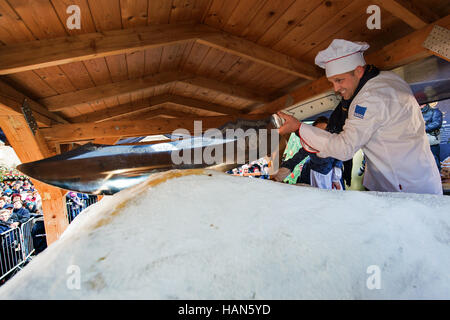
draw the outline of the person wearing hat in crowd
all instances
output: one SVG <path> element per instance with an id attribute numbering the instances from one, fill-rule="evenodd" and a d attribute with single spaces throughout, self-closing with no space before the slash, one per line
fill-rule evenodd
<path id="1" fill-rule="evenodd" d="M 326 76 L 333 85 L 336 92 L 349 103 L 347 118 L 341 132 L 334 134 L 300 122 L 292 116 L 279 112 L 279 116 L 285 121 L 278 131 L 282 135 L 292 132 L 297 132 L 303 147 L 308 151 L 315 153 L 321 158 L 332 157 L 344 161 L 352 158 L 358 150 L 362 149 L 366 157 L 366 166 L 364 182 L 365 188 L 372 191 L 422 193 L 435 194 L 443 194 L 440 176 L 430 149 L 420 108 L 408 84 L 393 72 L 380 71 L 374 66 L 366 64 L 362 53 L 370 47 L 367 43 L 353 42 L 335 38 L 328 48 L 318 53 L 314 62 L 325 70 Z"/>
<path id="2" fill-rule="evenodd" d="M 13 195 L 12 193 L 11 199 L 11 203 L 14 203 L 16 201 L 22 201 L 22 198 L 20 194 L 16 193 L 14 193 Z"/>
<path id="3" fill-rule="evenodd" d="M 9 197 L 13 194 L 13 190 L 12 190 L 9 188 L 8 188 L 2 193 L 6 196 Z"/>
<path id="4" fill-rule="evenodd" d="M 21 223 L 24 223 L 30 219 L 30 211 L 29 213 L 28 209 L 24 208 L 21 200 L 16 200 L 13 204 L 14 209 L 13 210 L 12 219 Z"/>
<path id="5" fill-rule="evenodd" d="M 37 208 L 35 203 L 31 201 L 27 201 L 25 204 L 25 208 L 31 213 L 29 214 L 37 214 L 38 212 Z"/>

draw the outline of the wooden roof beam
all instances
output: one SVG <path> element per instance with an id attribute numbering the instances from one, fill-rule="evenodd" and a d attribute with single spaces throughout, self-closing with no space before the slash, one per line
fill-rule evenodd
<path id="1" fill-rule="evenodd" d="M 176 118 L 191 118 L 195 116 L 195 114 L 180 111 L 171 109 L 166 107 L 162 107 L 157 109 L 146 111 L 137 115 L 131 115 L 125 116 L 120 120 L 134 120 L 132 119 L 146 120 L 161 116 L 165 117 Z"/>
<path id="2" fill-rule="evenodd" d="M 264 65 L 292 75 L 310 80 L 316 79 L 320 77 L 320 70 L 314 66 L 269 48 L 260 45 L 246 39 L 223 32 L 213 32 L 214 29 L 211 28 L 211 32 L 206 34 L 198 39 L 197 42 L 212 47 Z"/>
<path id="3" fill-rule="evenodd" d="M 30 108 L 37 123 L 41 127 L 46 127 L 50 126 L 54 123 L 68 123 L 67 120 L 49 111 L 45 107 L 21 93 L 21 92 L 17 90 L 3 81 L 0 80 L 0 110 L 3 115 L 22 115 L 22 106 L 24 99 L 27 99 Z"/>
<path id="4" fill-rule="evenodd" d="M 447 16 L 387 45 L 381 49 L 365 57 L 367 64 L 373 64 L 383 70 L 390 70 L 400 66 L 405 65 L 432 55 L 434 54 L 422 45 L 436 24 L 437 25 L 446 28 L 450 28 L 450 15 Z M 273 101 L 251 111 L 250 114 L 267 113 L 273 113 L 291 106 L 312 97 L 326 92 L 332 90 L 332 86 L 325 76 L 300 87 L 285 95 Z"/>
<path id="5" fill-rule="evenodd" d="M 149 120 L 106 121 L 98 123 L 92 123 L 66 124 L 58 125 L 48 128 L 42 128 L 41 133 L 47 141 L 54 143 L 63 141 L 65 142 L 114 137 L 130 137 L 165 134 L 170 134 L 177 129 L 183 128 L 193 133 L 194 131 L 194 121 L 202 121 L 202 129 L 205 130 L 212 128 L 217 128 L 230 121 L 235 121 L 239 119 L 257 120 L 267 116 L 266 114 L 260 114 L 256 115 L 228 116 L 204 117 L 197 117 L 178 119 L 169 119 L 157 118 Z"/>
<path id="6" fill-rule="evenodd" d="M 430 23 L 440 18 L 425 5 L 419 5 L 410 0 L 375 0 L 374 3 L 379 5 L 396 17 L 400 19 L 410 26 L 416 30 L 426 27 Z"/>
<path id="7" fill-rule="evenodd" d="M 270 99 L 243 87 L 184 73 L 174 72 L 166 72 L 147 76 L 142 78 L 117 82 L 58 95 L 42 99 L 39 102 L 46 106 L 52 112 L 79 106 L 99 100 L 156 87 L 179 81 L 198 87 L 216 91 L 250 101 L 266 102 L 270 101 Z M 233 109 L 224 107 L 219 108 L 218 105 L 204 103 L 201 105 L 218 110 L 222 109 L 221 113 L 234 113 Z"/>
<path id="8" fill-rule="evenodd" d="M 242 38 L 228 34 L 220 30 L 205 25 L 179 24 L 167 24 L 100 32 L 35 41 L 4 46 L 0 48 L 0 75 L 15 73 L 41 68 L 114 55 L 129 53 L 139 50 L 185 42 L 197 41 L 205 44 L 267 66 L 272 67 L 283 72 L 312 80 L 318 78 L 320 73 L 314 65 L 310 65 L 299 60 Z"/>
<path id="9" fill-rule="evenodd" d="M 51 111 L 60 111 L 69 108 L 80 106 L 88 103 L 107 98 L 118 96 L 124 94 L 136 92 L 146 89 L 153 88 L 175 82 L 191 76 L 175 72 L 164 72 L 136 79 L 122 81 L 94 87 L 58 95 L 42 99 L 39 101 L 43 104 Z"/>
<path id="10" fill-rule="evenodd" d="M 77 35 L 13 44 L 0 48 L 0 75 L 15 73 L 41 68 L 114 55 L 129 53 L 140 50 L 167 45 L 192 41 L 205 33 L 205 31 L 200 25 L 172 24 L 154 25 L 129 29 L 124 29 Z"/>
<path id="11" fill-rule="evenodd" d="M 156 107 L 164 104 L 171 103 L 175 104 L 203 110 L 215 112 L 223 114 L 237 115 L 241 114 L 240 110 L 196 99 L 189 98 L 176 95 L 166 94 L 155 96 L 146 99 L 145 101 L 138 103 L 130 103 L 112 108 L 100 110 L 98 111 L 76 117 L 71 120 L 75 123 L 90 122 L 99 122 L 122 118 L 137 115 Z"/>

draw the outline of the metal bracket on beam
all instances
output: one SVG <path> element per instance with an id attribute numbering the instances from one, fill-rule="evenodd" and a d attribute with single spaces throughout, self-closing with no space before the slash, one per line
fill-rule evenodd
<path id="1" fill-rule="evenodd" d="M 448 61 L 450 61 L 450 30 L 441 26 L 435 25 L 425 41 L 424 40 L 423 47 L 435 53 L 439 56 L 446 59 Z"/>
<path id="2" fill-rule="evenodd" d="M 34 135 L 35 135 L 38 128 L 38 126 L 36 121 L 34 118 L 32 111 L 29 106 L 27 100 L 28 99 L 24 99 L 21 109 L 22 109 L 22 112 L 33 134 Z"/>

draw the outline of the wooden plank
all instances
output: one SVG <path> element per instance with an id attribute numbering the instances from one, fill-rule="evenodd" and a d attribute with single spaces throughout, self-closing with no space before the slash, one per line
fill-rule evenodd
<path id="1" fill-rule="evenodd" d="M 265 2 L 264 6 L 259 10 L 253 20 L 249 22 L 245 29 L 238 34 L 249 40 L 255 42 L 283 15 L 290 6 L 292 6 L 295 0 L 280 0 L 278 1 L 269 1 Z"/>
<path id="2" fill-rule="evenodd" d="M 205 58 L 211 48 L 205 45 L 195 42 L 195 44 L 193 44 L 192 49 L 188 52 L 190 53 L 184 53 L 189 55 L 188 56 L 184 56 L 181 63 L 182 71 L 191 73 L 195 73 L 201 63 Z"/>
<path id="3" fill-rule="evenodd" d="M 209 8 L 208 12 L 203 19 L 204 23 L 208 25 L 216 28 L 221 29 L 228 20 L 232 13 L 239 3 L 239 0 L 229 0 L 225 1 L 221 0 L 214 0 Z"/>
<path id="4" fill-rule="evenodd" d="M 136 51 L 134 52 L 125 54 L 126 58 L 128 74 L 128 79 L 133 79 L 140 78 L 144 76 L 145 69 L 143 67 L 145 64 L 145 51 Z"/>
<path id="5" fill-rule="evenodd" d="M 64 109 L 73 107 L 94 101 L 123 94 L 127 94 L 148 88 L 161 85 L 183 79 L 189 76 L 174 72 L 168 72 L 145 77 L 143 78 L 128 80 L 104 85 L 55 96 L 43 99 L 40 102 L 46 106 L 50 111 L 59 111 Z"/>
<path id="6" fill-rule="evenodd" d="M 256 115 L 223 116 L 211 117 L 199 117 L 179 119 L 162 119 L 122 121 L 107 121 L 99 123 L 82 123 L 76 124 L 56 125 L 50 128 L 44 128 L 40 131 L 47 141 L 74 141 L 108 137 L 129 137 L 164 134 L 171 134 L 175 129 L 183 128 L 192 132 L 194 128 L 194 121 L 202 121 L 202 129 L 206 130 L 210 128 L 217 128 L 230 121 L 235 121 L 238 119 L 247 119 L 251 120 L 262 119 L 268 116 L 267 114 L 260 114 Z"/>
<path id="7" fill-rule="evenodd" d="M 69 79 L 73 86 L 78 90 L 84 89 L 95 86 L 95 85 L 87 70 L 85 66 L 82 62 L 74 62 L 72 63 L 64 64 L 59 66 L 63 71 Z"/>
<path id="8" fill-rule="evenodd" d="M 0 10 L 1 14 L 0 19 L 0 38 L 3 43 L 7 45 L 22 42 L 32 41 L 37 39 L 33 34 L 27 27 L 23 21 L 11 7 L 6 0 L 0 0 Z"/>
<path id="9" fill-rule="evenodd" d="M 213 1 L 209 0 L 196 0 L 193 5 L 192 11 L 191 14 L 191 20 L 196 23 L 201 23 L 203 17 L 209 7 L 209 4 Z"/>
<path id="10" fill-rule="evenodd" d="M 34 136 L 23 116 L 0 116 L 0 126 L 4 132 L 8 140 L 22 163 L 39 160 L 52 155 L 50 150 L 39 131 Z M 68 225 L 65 202 L 63 196 L 65 192 L 61 189 L 50 186 L 32 179 L 33 183 L 41 195 L 47 243 L 50 244 L 58 239 Z"/>
<path id="11" fill-rule="evenodd" d="M 123 28 L 131 28 L 139 26 L 146 26 L 148 19 L 148 0 L 120 0 L 120 7 L 122 23 Z"/>
<path id="12" fill-rule="evenodd" d="M 122 28 L 122 21 L 121 17 L 119 0 L 88 0 L 89 6 L 94 23 L 97 31 L 116 30 Z"/>
<path id="13" fill-rule="evenodd" d="M 44 81 L 33 71 L 27 71 L 9 75 L 4 79 L 13 86 L 18 88 L 22 92 L 32 98 L 36 98 L 37 99 L 50 96 L 58 94 L 53 88 L 52 88 Z"/>
<path id="14" fill-rule="evenodd" d="M 175 96 L 169 96 L 168 102 L 180 105 L 202 110 L 211 111 L 222 114 L 237 115 L 241 114 L 240 110 L 235 109 L 222 105 L 220 105 L 206 101 L 174 95 Z"/>
<path id="15" fill-rule="evenodd" d="M 285 35 L 290 33 L 296 26 L 300 25 L 305 18 L 323 2 L 320 0 L 296 0 L 284 13 L 270 28 L 266 30 L 264 34 L 256 42 L 261 45 L 273 48 L 273 46 L 281 40 Z"/>
<path id="16" fill-rule="evenodd" d="M 224 33 L 218 33 L 218 32 L 208 35 L 204 35 L 196 41 L 214 48 L 217 48 L 226 52 L 240 56 L 266 66 L 274 68 L 286 73 L 312 80 L 319 78 L 319 73 L 315 66 L 308 64 L 276 51 L 259 45 L 250 41 Z"/>
<path id="17" fill-rule="evenodd" d="M 105 31 L 101 33 L 92 33 L 75 36 L 64 37 L 46 40 L 29 42 L 10 45 L 0 48 L 0 74 L 7 74 L 20 72 L 45 67 L 54 66 L 67 63 L 92 59 L 120 54 L 124 54 L 156 47 L 161 47 L 171 44 L 189 42 L 210 32 L 216 32 L 199 25 L 153 25 L 145 27 L 137 27 L 133 29 L 118 30 L 112 31 Z"/>
<path id="18" fill-rule="evenodd" d="M 169 23 L 170 14 L 172 6 L 172 0 L 149 0 L 148 5 L 148 25 L 157 24 L 165 24 Z"/>
<path id="19" fill-rule="evenodd" d="M 373 64 L 383 70 L 390 70 L 396 67 L 404 65 L 432 55 L 432 53 L 425 49 L 422 45 L 428 35 L 431 31 L 434 25 L 438 25 L 446 28 L 450 28 L 450 15 L 449 15 L 427 26 L 389 44 L 377 51 L 366 56 L 365 59 L 368 64 Z M 250 114 L 267 113 L 273 113 L 286 108 L 294 104 L 305 100 L 313 96 L 332 90 L 332 86 L 325 76 L 324 76 L 304 86 L 299 87 L 292 92 L 273 101 L 251 111 Z"/>
<path id="20" fill-rule="evenodd" d="M 18 103 L 13 101 L 11 102 L 5 97 L 0 95 L 0 114 L 4 116 L 8 116 L 10 115 L 12 116 L 23 115 L 23 114 L 20 107 Z M 52 119 L 42 115 L 39 113 L 32 111 L 33 116 L 36 121 L 37 125 L 41 128 L 42 127 L 50 127 L 53 123 Z"/>
<path id="21" fill-rule="evenodd" d="M 46 0 L 8 0 L 8 2 L 15 11 L 18 14 L 25 24 L 33 33 L 38 39 L 46 39 L 65 36 L 67 34 L 64 27 L 60 21 L 50 1 Z"/>
<path id="22" fill-rule="evenodd" d="M 321 27 L 324 22 L 334 17 L 340 11 L 348 5 L 350 4 L 351 0 L 336 0 L 334 1 L 325 1 L 318 7 L 308 15 L 296 26 L 271 48 L 273 49 L 287 54 L 292 55 L 294 49 L 303 39 L 316 30 Z"/>
<path id="23" fill-rule="evenodd" d="M 363 17 L 367 20 L 366 9 L 369 4 L 367 0 L 361 1 L 353 1 L 328 20 L 321 24 L 322 25 L 302 39 L 292 51 L 295 52 L 295 57 L 302 57 L 304 54 L 313 49 L 319 44 L 328 39 L 340 29 L 342 28 L 357 17 Z M 383 17 L 383 29 L 385 25 L 384 16 Z"/>
<path id="24" fill-rule="evenodd" d="M 35 73 L 59 94 L 67 93 L 68 92 L 75 91 L 76 89 L 71 82 L 62 69 L 57 66 L 52 67 L 44 68 L 35 70 Z"/>
<path id="25" fill-rule="evenodd" d="M 138 104 L 128 102 L 130 103 L 123 104 L 110 108 L 104 109 L 106 110 L 97 111 L 81 115 L 72 119 L 73 123 L 92 122 L 99 122 L 113 119 L 120 116 L 134 113 L 135 112 L 152 107 L 149 101 L 144 101 Z"/>
<path id="26" fill-rule="evenodd" d="M 115 145 L 120 139 L 120 137 L 111 137 L 109 138 L 97 138 L 93 140 L 93 143 L 98 144 L 111 145 Z"/>
<path id="27" fill-rule="evenodd" d="M 156 47 L 158 48 L 153 48 L 145 50 L 145 62 L 144 71 L 145 75 L 153 74 L 158 72 L 163 50 L 163 47 Z"/>
<path id="28" fill-rule="evenodd" d="M 226 75 L 241 58 L 238 56 L 231 54 L 224 54 L 210 74 L 210 77 L 216 79 L 220 81 L 224 80 Z"/>
<path id="29" fill-rule="evenodd" d="M 105 58 L 101 57 L 102 58 L 99 58 L 87 60 L 83 62 L 89 74 L 89 75 L 97 87 L 98 86 L 106 84 L 113 82 L 112 81 L 111 76 Z"/>
<path id="30" fill-rule="evenodd" d="M 91 12 L 87 0 L 50 0 L 62 24 L 66 31 L 70 35 L 75 35 L 95 32 L 97 31 L 91 15 Z M 67 12 L 68 7 L 72 5 L 77 5 L 80 9 L 80 29 L 75 28 L 70 30 L 67 25 L 67 21 L 69 17 L 73 15 L 73 13 L 69 14 Z"/>
<path id="31" fill-rule="evenodd" d="M 241 34 L 256 15 L 261 9 L 266 1 L 264 0 L 249 0 L 245 1 L 240 1 L 233 11 L 231 15 L 223 25 L 221 29 L 231 34 L 237 35 L 241 35 Z"/>
<path id="32" fill-rule="evenodd" d="M 383 27 L 380 29 L 374 29 L 370 30 L 366 28 L 366 16 L 362 15 L 349 18 L 347 23 L 333 34 L 310 50 L 303 55 L 302 59 L 313 62 L 318 52 L 327 48 L 334 38 L 345 39 L 351 41 L 361 41 L 362 39 L 370 44 L 370 49 L 365 53 L 366 57 L 370 52 L 373 52 L 379 49 L 388 43 L 394 41 L 399 38 L 397 30 L 392 30 L 392 26 L 398 26 L 401 30 L 401 35 L 404 36 L 414 30 L 397 18 L 382 9 L 381 14 L 383 17 Z M 378 42 L 374 40 L 378 38 Z"/>
<path id="33" fill-rule="evenodd" d="M 193 78 L 187 79 L 181 81 L 198 87 L 204 88 L 237 97 L 247 100 L 264 102 L 268 100 L 266 96 L 243 87 L 222 82 L 207 78 L 201 77 L 197 77 Z"/>
<path id="34" fill-rule="evenodd" d="M 191 15 L 193 7 L 194 0 L 172 0 L 172 5 L 170 15 L 169 23 L 177 23 L 191 20 Z"/>
<path id="35" fill-rule="evenodd" d="M 430 14 L 427 15 L 425 10 L 426 6 L 417 7 L 413 2 L 404 0 L 375 0 L 374 3 L 382 7 L 393 15 L 397 17 L 409 25 L 413 28 L 417 30 L 422 28 L 426 26 L 435 20 L 434 17 L 430 17 Z"/>
<path id="36" fill-rule="evenodd" d="M 181 44 L 175 44 L 167 46 L 164 47 L 162 51 L 160 64 L 159 67 L 159 72 L 173 71 L 177 70 L 183 54 L 185 44 L 183 43 Z"/>
<path id="37" fill-rule="evenodd" d="M 189 118 L 195 116 L 194 114 L 189 113 L 171 109 L 167 108 L 160 108 L 153 110 L 147 111 L 130 117 L 130 115 L 122 119 L 125 120 L 130 120 L 134 119 L 145 120 L 151 119 L 160 116 L 164 116 L 172 118 Z"/>
<path id="38" fill-rule="evenodd" d="M 215 48 L 211 48 L 206 55 L 199 65 L 195 73 L 199 75 L 202 75 L 210 78 L 214 78 L 211 74 L 216 68 L 217 65 L 226 53 L 221 50 Z"/>
<path id="39" fill-rule="evenodd" d="M 112 82 L 117 82 L 124 81 L 128 79 L 128 72 L 127 59 L 125 54 L 119 54 L 121 55 L 117 55 L 105 57 L 106 62 L 111 78 Z"/>
<path id="40" fill-rule="evenodd" d="M 75 123 L 88 122 L 100 122 L 120 118 L 120 117 L 132 115 L 164 104 L 169 103 L 185 106 L 196 109 L 210 111 L 222 114 L 226 114 L 237 115 L 241 113 L 238 110 L 206 101 L 176 95 L 164 94 L 163 95 L 155 96 L 147 99 L 137 104 L 135 103 L 130 103 L 125 105 L 121 105 L 117 107 L 94 112 L 77 117 L 71 120 Z"/>
<path id="41" fill-rule="evenodd" d="M 380 50 L 367 56 L 365 61 L 368 63 L 374 64 L 386 70 L 392 69 L 396 67 L 404 65 L 432 55 L 432 53 L 425 49 L 422 45 L 425 40 L 433 28 L 434 25 L 438 25 L 445 28 L 450 28 L 450 15 L 449 15 L 429 25 L 387 45 Z"/>

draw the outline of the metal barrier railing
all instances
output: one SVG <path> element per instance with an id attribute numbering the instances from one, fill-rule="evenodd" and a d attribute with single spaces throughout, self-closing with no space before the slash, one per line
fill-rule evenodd
<path id="1" fill-rule="evenodd" d="M 82 204 L 82 206 L 77 205 L 76 203 L 70 200 L 69 199 L 66 203 L 67 211 L 67 215 L 69 223 L 71 223 L 84 209 L 98 201 L 98 199 L 96 195 L 89 195 L 87 199 L 86 198 L 80 199 Z"/>
<path id="2" fill-rule="evenodd" d="M 31 218 L 26 222 L 21 225 L 22 246 L 23 258 L 24 261 L 28 260 L 29 257 L 33 254 L 35 250 L 32 235 L 32 231 L 34 224 L 34 218 Z"/>
<path id="3" fill-rule="evenodd" d="M 1 280 L 18 269 L 20 269 L 23 264 L 29 261 L 30 257 L 35 251 L 31 232 L 34 222 L 34 216 L 17 228 L 12 229 L 0 234 L 1 247 L 0 248 L 0 280 Z"/>

